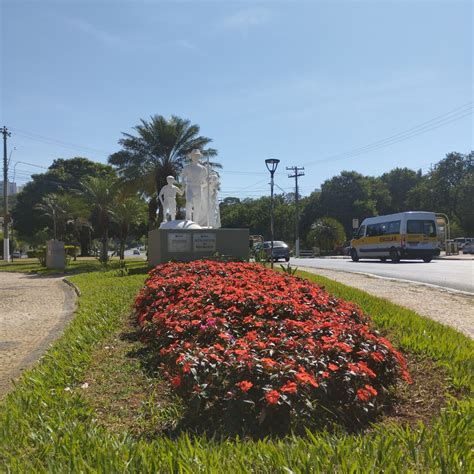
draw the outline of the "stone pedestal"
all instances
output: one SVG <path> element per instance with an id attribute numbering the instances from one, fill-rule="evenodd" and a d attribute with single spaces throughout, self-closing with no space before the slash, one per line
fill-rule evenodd
<path id="1" fill-rule="evenodd" d="M 172 229 L 160 228 L 149 232 L 148 237 L 148 259 L 149 265 L 153 266 L 170 261 L 175 261 L 186 262 L 213 256 L 217 254 L 242 259 L 249 259 L 249 229 Z"/>
<path id="2" fill-rule="evenodd" d="M 46 267 L 49 269 L 65 269 L 66 265 L 64 242 L 56 240 L 47 240 L 46 259 Z"/>

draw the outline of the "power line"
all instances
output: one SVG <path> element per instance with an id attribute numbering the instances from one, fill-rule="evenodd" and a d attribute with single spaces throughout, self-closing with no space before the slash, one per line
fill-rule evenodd
<path id="1" fill-rule="evenodd" d="M 335 161 L 347 159 L 380 149 L 412 138 L 428 132 L 473 114 L 473 103 L 471 102 L 450 111 L 440 115 L 432 119 L 393 135 L 358 148 L 330 156 L 324 159 L 311 162 L 304 163 L 305 166 L 312 166 L 330 161 Z"/>
<path id="2" fill-rule="evenodd" d="M 47 144 L 57 145 L 66 148 L 70 149 L 77 150 L 81 149 L 89 152 L 98 153 L 104 155 L 110 155 L 111 153 L 103 150 L 97 149 L 90 147 L 70 143 L 59 140 L 23 130 L 13 127 L 9 127 L 15 134 L 23 137 L 29 139 Z"/>

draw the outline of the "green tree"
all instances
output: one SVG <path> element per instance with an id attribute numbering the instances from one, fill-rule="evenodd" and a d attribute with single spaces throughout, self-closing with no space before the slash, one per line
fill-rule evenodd
<path id="1" fill-rule="evenodd" d="M 376 203 L 372 198 L 371 193 L 371 184 L 368 178 L 354 171 L 343 171 L 338 175 L 326 181 L 322 184 L 320 199 L 320 204 L 322 212 L 327 216 L 332 217 L 341 222 L 348 234 L 352 233 L 352 219 L 357 218 L 360 220 L 377 214 Z"/>
<path id="2" fill-rule="evenodd" d="M 386 183 L 378 177 L 367 177 L 370 184 L 370 197 L 372 201 L 375 205 L 376 212 L 380 215 L 389 214 L 393 212 L 392 203 L 392 199 L 390 191 Z"/>
<path id="3" fill-rule="evenodd" d="M 183 166 L 187 155 L 194 149 L 200 149 L 203 155 L 211 157 L 217 155 L 217 151 L 211 148 L 205 149 L 212 139 L 199 135 L 200 127 L 185 119 L 175 116 L 168 119 L 160 115 L 153 115 L 149 121 L 141 120 L 141 124 L 134 127 L 136 135 L 122 133 L 123 137 L 119 142 L 123 149 L 109 157 L 109 163 L 115 166 L 120 176 L 128 188 L 140 192 L 148 198 L 148 217 L 150 229 L 155 226 L 157 210 L 159 213 L 159 219 L 161 223 L 161 210 L 158 205 L 157 194 L 166 183 L 166 177 L 170 175 L 177 178 Z"/>
<path id="4" fill-rule="evenodd" d="M 220 206 L 222 227 L 231 228 L 249 228 L 251 234 L 262 235 L 265 240 L 270 240 L 270 197 L 265 196 L 257 199 L 245 199 L 239 202 L 237 198 L 229 199 Z M 283 240 L 290 244 L 292 243 L 295 231 L 294 220 L 294 215 L 295 209 L 293 203 L 288 203 L 284 195 L 274 195 L 274 218 L 275 240 Z"/>
<path id="5" fill-rule="evenodd" d="M 112 211 L 116 202 L 119 188 L 119 181 L 113 176 L 108 175 L 104 177 L 91 176 L 84 178 L 81 182 L 82 187 L 81 194 L 89 205 L 97 212 L 98 218 L 98 222 L 102 245 L 100 258 L 103 263 L 108 262 L 108 248 L 109 228 Z"/>
<path id="6" fill-rule="evenodd" d="M 408 203 L 412 209 L 416 209 L 443 213 L 447 214 L 451 221 L 459 223 L 462 232 L 470 235 L 474 233 L 474 207 L 469 205 L 472 201 L 472 185 L 474 173 L 474 152 L 467 154 L 452 152 L 434 166 L 408 194 Z"/>
<path id="7" fill-rule="evenodd" d="M 337 245 L 341 245 L 346 239 L 346 235 L 342 224 L 334 218 L 324 217 L 319 219 L 313 224 L 309 233 L 307 239 L 312 245 L 320 248 L 325 254 L 332 252 Z"/>
<path id="8" fill-rule="evenodd" d="M 456 213 L 461 224 L 467 236 L 474 236 L 474 173 L 471 169 L 461 180 L 458 185 L 458 199 L 456 209 Z"/>
<path id="9" fill-rule="evenodd" d="M 119 256 L 120 260 L 124 259 L 125 244 L 130 231 L 131 227 L 138 224 L 144 220 L 146 212 L 146 205 L 144 201 L 135 196 L 120 196 L 111 213 L 113 219 L 118 225 L 119 249 Z"/>
<path id="10" fill-rule="evenodd" d="M 300 233 L 302 240 L 307 246 L 311 246 L 311 243 L 307 241 L 307 236 L 310 230 L 312 225 L 316 220 L 324 215 L 321 205 L 320 200 L 320 190 L 313 192 L 308 196 L 301 199 L 300 204 L 301 204 L 300 223 Z"/>
<path id="11" fill-rule="evenodd" d="M 387 212 L 381 212 L 382 214 L 387 213 L 394 213 L 409 211 L 408 198 L 409 192 L 418 185 L 421 180 L 421 171 L 417 172 L 407 168 L 400 168 L 396 167 L 389 172 L 383 174 L 379 179 L 387 185 L 391 200 Z"/>
<path id="12" fill-rule="evenodd" d="M 35 235 L 50 224 L 49 218 L 35 207 L 48 194 L 62 195 L 80 189 L 80 181 L 87 176 L 106 176 L 114 173 L 112 167 L 104 164 L 94 162 L 82 157 L 78 157 L 70 159 L 56 159 L 45 173 L 33 175 L 31 180 L 17 196 L 17 202 L 12 211 L 15 230 L 21 239 L 27 242 L 36 242 Z M 83 251 L 87 247 L 88 237 L 88 231 L 81 234 L 81 241 L 82 255 L 87 254 Z"/>
<path id="13" fill-rule="evenodd" d="M 53 226 L 53 238 L 57 241 L 57 233 L 58 221 L 62 221 L 65 219 L 66 213 L 61 203 L 60 196 L 54 193 L 50 193 L 43 197 L 42 201 L 35 206 L 35 209 L 39 211 L 44 215 L 48 217 L 51 222 Z"/>

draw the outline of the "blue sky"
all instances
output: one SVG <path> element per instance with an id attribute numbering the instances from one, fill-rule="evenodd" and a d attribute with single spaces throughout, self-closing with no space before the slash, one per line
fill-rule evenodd
<path id="1" fill-rule="evenodd" d="M 106 163 L 107 155 L 119 150 L 118 139 L 135 125 L 154 114 L 182 116 L 201 126 L 201 133 L 212 138 L 222 164 L 222 196 L 253 197 L 270 193 L 264 159 L 281 159 L 275 183 L 289 193 L 295 181 L 288 179 L 285 166 L 305 166 L 305 176 L 299 181 L 304 196 L 345 168 L 376 176 L 399 165 L 426 170 L 450 151 L 469 152 L 473 147 L 472 103 L 473 99 L 473 7 L 471 2 L 439 1 L 398 2 L 320 1 L 233 1 L 44 1 L 2 0 L 1 5 L 1 124 L 11 128 L 12 169 L 16 160 L 47 167 L 57 157 L 83 156 Z M 31 173 L 42 170 L 19 162 L 15 169 L 17 184 L 24 184 Z"/>

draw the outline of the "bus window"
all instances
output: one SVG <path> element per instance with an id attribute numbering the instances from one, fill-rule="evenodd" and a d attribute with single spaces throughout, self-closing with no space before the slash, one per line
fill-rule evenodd
<path id="1" fill-rule="evenodd" d="M 436 228 L 435 221 L 431 220 L 407 220 L 407 234 L 423 234 L 427 236 L 433 237 L 437 236 L 436 232 Z"/>
<path id="2" fill-rule="evenodd" d="M 387 233 L 390 234 L 399 234 L 400 232 L 400 221 L 392 221 L 388 223 L 387 224 Z"/>
<path id="3" fill-rule="evenodd" d="M 369 237 L 376 236 L 377 234 L 377 228 L 378 224 L 369 224 L 367 227 L 367 236 Z"/>

